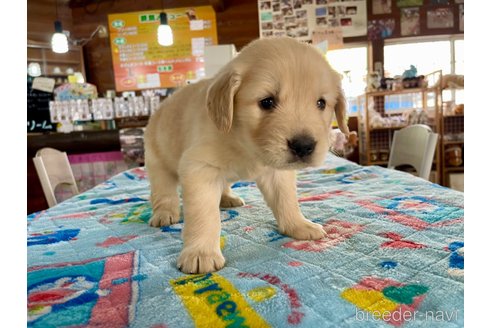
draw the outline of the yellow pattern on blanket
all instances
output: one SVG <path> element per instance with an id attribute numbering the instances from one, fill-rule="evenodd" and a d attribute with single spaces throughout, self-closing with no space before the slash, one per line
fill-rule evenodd
<path id="1" fill-rule="evenodd" d="M 220 275 L 213 273 L 186 276 L 170 281 L 176 293 L 180 296 L 188 311 L 195 323 L 196 327 L 270 327 L 268 323 L 251 307 L 241 294 L 230 282 Z"/>

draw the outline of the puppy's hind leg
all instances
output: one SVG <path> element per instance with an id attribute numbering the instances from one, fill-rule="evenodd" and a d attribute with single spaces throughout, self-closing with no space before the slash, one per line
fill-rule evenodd
<path id="1" fill-rule="evenodd" d="M 151 200 L 153 213 L 149 223 L 151 226 L 156 227 L 167 226 L 173 224 L 178 223 L 180 217 L 179 196 L 177 191 L 178 181 L 177 174 L 160 165 L 150 163 L 146 163 L 146 167 L 149 177 L 151 192 Z"/>
<path id="2" fill-rule="evenodd" d="M 220 203 L 220 207 L 223 208 L 239 207 L 245 205 L 244 201 L 238 196 L 234 194 L 229 183 L 225 183 L 223 191 L 221 197 Z"/>

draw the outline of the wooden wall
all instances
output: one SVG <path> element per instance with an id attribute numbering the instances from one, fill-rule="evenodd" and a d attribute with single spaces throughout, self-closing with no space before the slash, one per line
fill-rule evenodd
<path id="1" fill-rule="evenodd" d="M 43 0 L 29 0 L 27 3 L 27 40 L 31 41 L 49 43 L 51 42 L 51 37 L 54 32 L 54 21 L 57 20 L 56 13 L 56 2 L 58 5 L 58 18 L 62 23 L 63 29 L 71 31 L 73 30 L 72 16 L 72 11 L 68 6 L 69 0 Z"/>

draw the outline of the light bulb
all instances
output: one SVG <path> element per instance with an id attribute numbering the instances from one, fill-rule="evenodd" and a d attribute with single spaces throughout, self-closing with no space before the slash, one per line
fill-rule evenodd
<path id="1" fill-rule="evenodd" d="M 170 26 L 168 25 L 159 25 L 158 30 L 158 43 L 163 46 L 169 46 L 173 44 L 173 34 Z"/>
<path id="2" fill-rule="evenodd" d="M 68 52 L 68 40 L 65 34 L 61 33 L 54 33 L 52 37 L 51 43 L 53 52 L 58 53 L 64 53 Z"/>
<path id="3" fill-rule="evenodd" d="M 173 44 L 173 35 L 171 27 L 168 24 L 167 18 L 167 14 L 161 11 L 160 16 L 160 24 L 158 28 L 158 43 L 163 46 L 169 46 Z"/>
<path id="4" fill-rule="evenodd" d="M 64 53 L 68 52 L 68 41 L 67 36 L 63 33 L 62 26 L 60 21 L 55 21 L 55 32 L 52 37 L 51 42 L 52 47 L 52 51 L 56 53 Z"/>

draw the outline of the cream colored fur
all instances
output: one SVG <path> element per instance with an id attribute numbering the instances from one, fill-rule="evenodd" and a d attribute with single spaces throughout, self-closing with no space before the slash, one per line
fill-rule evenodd
<path id="1" fill-rule="evenodd" d="M 321 53 L 313 47 L 288 38 L 258 40 L 251 43 L 213 78 L 182 88 L 163 102 L 160 109 L 150 118 L 145 134 L 145 160 L 150 182 L 153 214 L 149 225 L 156 227 L 177 223 L 180 216 L 179 198 L 177 187 L 181 183 L 184 214 L 183 242 L 184 246 L 176 264 L 184 273 L 205 273 L 221 269 L 226 263 L 220 249 L 220 236 L 221 226 L 219 208 L 241 206 L 245 203 L 231 191 L 230 184 L 238 180 L 255 181 L 277 221 L 280 232 L 294 238 L 311 240 L 323 238 L 325 233 L 321 226 L 306 219 L 300 211 L 296 194 L 296 169 L 322 165 L 329 146 L 331 123 L 335 112 L 341 130 L 347 134 L 348 130 L 345 121 L 345 101 L 340 82 L 340 75 L 331 68 Z M 312 136 L 316 142 L 315 150 L 308 158 L 298 159 L 289 149 L 286 141 L 300 134 Z M 275 97 L 278 106 L 268 111 L 260 108 L 259 101 L 270 96 Z M 326 110 L 317 109 L 317 102 L 322 97 L 326 102 Z"/>

